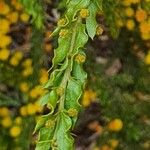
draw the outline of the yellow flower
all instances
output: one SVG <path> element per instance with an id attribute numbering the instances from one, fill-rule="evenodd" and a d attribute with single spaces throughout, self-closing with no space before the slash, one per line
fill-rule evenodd
<path id="1" fill-rule="evenodd" d="M 130 7 L 129 7 L 125 9 L 125 12 L 126 16 L 131 17 L 134 15 L 134 10 Z"/>
<path id="2" fill-rule="evenodd" d="M 149 40 L 150 38 L 150 33 L 143 33 L 141 36 L 143 40 Z"/>
<path id="3" fill-rule="evenodd" d="M 27 92 L 29 89 L 29 87 L 27 83 L 26 82 L 22 82 L 20 85 L 20 90 L 23 92 Z"/>
<path id="4" fill-rule="evenodd" d="M 26 68 L 31 66 L 32 64 L 32 59 L 29 58 L 27 59 L 23 62 L 23 66 Z"/>
<path id="5" fill-rule="evenodd" d="M 115 139 L 111 139 L 110 141 L 109 139 L 109 143 L 112 148 L 116 148 L 118 146 L 119 142 L 119 141 Z"/>
<path id="6" fill-rule="evenodd" d="M 7 49 L 4 49 L 0 50 L 0 60 L 4 61 L 7 60 L 10 54 L 10 51 Z"/>
<path id="7" fill-rule="evenodd" d="M 8 5 L 2 1 L 0 1 L 0 15 L 5 15 L 9 13 L 10 9 Z"/>
<path id="8" fill-rule="evenodd" d="M 40 84 L 43 84 L 47 82 L 48 80 L 48 73 L 46 69 L 41 69 L 40 74 L 40 79 L 39 80 Z"/>
<path id="9" fill-rule="evenodd" d="M 108 129 L 112 131 L 116 131 L 116 132 L 121 130 L 123 128 L 123 124 L 122 120 L 118 119 L 115 119 L 111 121 L 108 125 Z"/>
<path id="10" fill-rule="evenodd" d="M 18 2 L 18 0 L 11 0 L 11 4 L 15 7 L 15 9 L 19 11 L 22 10 L 23 7 L 21 3 Z"/>
<path id="11" fill-rule="evenodd" d="M 34 115 L 36 112 L 36 108 L 34 104 L 30 103 L 27 105 L 27 114 L 30 115 Z"/>
<path id="12" fill-rule="evenodd" d="M 91 90 L 86 90 L 83 95 L 82 101 L 82 105 L 85 107 L 89 106 L 91 103 L 91 102 L 95 101 L 96 97 L 96 93 Z"/>
<path id="13" fill-rule="evenodd" d="M 126 26 L 128 30 L 133 30 L 135 26 L 134 20 L 130 19 L 128 19 L 126 23 Z"/>
<path id="14" fill-rule="evenodd" d="M 9 32 L 10 24 L 10 22 L 6 19 L 0 19 L 0 34 L 4 34 L 8 32 Z M 2 41 L 1 37 L 0 38 Z"/>
<path id="15" fill-rule="evenodd" d="M 41 88 L 38 86 L 34 87 L 30 92 L 30 97 L 32 98 L 36 98 L 42 94 L 43 92 L 42 88 Z"/>
<path id="16" fill-rule="evenodd" d="M 23 116 L 27 116 L 27 110 L 26 106 L 22 106 L 20 109 L 20 114 Z"/>
<path id="17" fill-rule="evenodd" d="M 36 111 L 36 112 L 41 113 L 43 109 L 43 107 L 37 102 L 34 103 L 34 107 Z"/>
<path id="18" fill-rule="evenodd" d="M 9 109 L 7 107 L 4 107 L 0 108 L 0 116 L 3 117 L 10 115 L 9 114 Z"/>
<path id="19" fill-rule="evenodd" d="M 9 116 L 4 118 L 3 118 L 1 122 L 2 126 L 6 128 L 10 127 L 12 125 L 12 121 L 10 117 Z"/>
<path id="20" fill-rule="evenodd" d="M 24 77 L 26 77 L 32 74 L 33 72 L 33 68 L 31 67 L 27 67 L 29 68 L 25 68 L 22 73 Z"/>
<path id="21" fill-rule="evenodd" d="M 16 23 L 18 20 L 18 12 L 12 12 L 7 15 L 8 20 L 12 23 Z"/>
<path id="22" fill-rule="evenodd" d="M 150 32 L 150 22 L 145 22 L 145 21 L 139 24 L 141 25 L 139 26 L 141 33 L 146 33 Z"/>
<path id="23" fill-rule="evenodd" d="M 11 62 L 9 63 L 13 66 L 17 66 L 19 63 L 19 61 L 14 57 L 12 57 L 9 62 Z"/>
<path id="24" fill-rule="evenodd" d="M 21 21 L 25 22 L 26 24 L 29 20 L 30 16 L 28 14 L 24 13 L 23 12 L 20 16 Z"/>
<path id="25" fill-rule="evenodd" d="M 149 51 L 145 58 L 145 64 L 150 65 L 150 51 Z"/>
<path id="26" fill-rule="evenodd" d="M 0 41 L 1 39 L 0 43 L 0 47 L 3 48 L 7 47 L 12 41 L 11 37 L 7 35 L 0 35 Z"/>
<path id="27" fill-rule="evenodd" d="M 143 21 L 147 18 L 147 14 L 145 10 L 141 9 L 138 9 L 136 12 L 135 17 L 138 22 L 142 22 Z"/>
<path id="28" fill-rule="evenodd" d="M 21 128 L 18 126 L 13 126 L 10 130 L 10 135 L 13 137 L 18 137 L 19 136 L 21 132 Z"/>
<path id="29" fill-rule="evenodd" d="M 107 145 L 103 145 L 100 149 L 101 150 L 114 150 L 112 148 Z"/>
<path id="30" fill-rule="evenodd" d="M 20 125 L 22 122 L 22 118 L 20 117 L 16 117 L 14 121 L 16 124 Z"/>
<path id="31" fill-rule="evenodd" d="M 122 19 L 118 19 L 117 22 L 116 22 L 118 27 L 123 27 L 124 24 L 123 23 Z"/>
<path id="32" fill-rule="evenodd" d="M 125 6 L 130 6 L 131 4 L 131 0 L 123 0 L 122 4 Z"/>

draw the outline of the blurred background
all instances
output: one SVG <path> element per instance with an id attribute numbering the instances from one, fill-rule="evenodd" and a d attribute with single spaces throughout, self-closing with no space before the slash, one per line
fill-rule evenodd
<path id="1" fill-rule="evenodd" d="M 76 150 L 150 150 L 150 0 L 105 0 L 103 3 L 103 11 L 97 14 L 97 20 L 99 24 L 97 30 L 97 34 L 93 41 L 89 40 L 86 50 L 87 59 L 84 67 L 89 76 L 86 84 L 86 88 L 80 101 L 83 107 L 75 128 L 72 132 L 75 142 Z M 38 104 L 38 99 L 46 92 L 42 89 L 41 85 L 47 82 L 49 78 L 48 70 L 51 66 L 51 61 L 53 57 L 53 51 L 57 44 L 57 38 L 50 38 L 50 35 L 56 26 L 58 20 L 65 9 L 65 4 L 66 0 L 59 1 L 45 0 L 41 1 L 35 0 L 0 0 L 0 150 L 31 150 L 35 148 L 37 135 L 33 135 L 33 129 L 40 115 L 47 111 Z"/>

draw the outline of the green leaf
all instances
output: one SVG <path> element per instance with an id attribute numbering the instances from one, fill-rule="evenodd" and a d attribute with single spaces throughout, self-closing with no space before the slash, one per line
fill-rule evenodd
<path id="1" fill-rule="evenodd" d="M 74 79 L 72 77 L 68 82 L 66 93 L 65 107 L 68 111 L 69 108 L 73 108 L 77 110 L 79 110 L 80 106 L 80 103 L 79 105 L 78 101 L 82 93 L 81 83 L 80 83 Z"/>
<path id="2" fill-rule="evenodd" d="M 54 52 L 53 65 L 55 65 L 62 62 L 66 56 L 69 49 L 70 44 L 71 40 L 71 36 L 69 32 L 71 31 L 69 30 L 67 35 L 64 37 L 60 37 L 58 40 L 58 48 L 54 50 Z"/>
<path id="3" fill-rule="evenodd" d="M 56 141 L 58 148 L 58 150 L 72 150 L 73 148 L 73 139 L 69 133 L 69 131 L 72 125 L 72 121 L 71 121 L 70 117 L 63 112 L 62 111 L 59 115 L 59 120 L 58 124 L 59 124 L 57 127 L 55 133 L 56 131 L 55 139 L 56 137 Z"/>
<path id="4" fill-rule="evenodd" d="M 72 76 L 83 84 L 84 84 L 87 78 L 87 73 L 83 70 L 82 65 L 83 64 L 78 64 L 78 63 L 74 61 L 73 69 L 72 72 Z"/>
<path id="5" fill-rule="evenodd" d="M 46 122 L 50 117 L 51 114 L 46 114 L 48 115 L 44 115 L 40 117 L 37 123 L 33 133 L 34 133 L 44 126 Z"/>
<path id="6" fill-rule="evenodd" d="M 35 150 L 49 150 L 51 146 L 51 142 L 53 133 L 53 128 L 49 128 L 45 127 L 41 129 L 39 133 L 39 140 L 36 146 Z"/>
<path id="7" fill-rule="evenodd" d="M 70 22 L 74 20 L 77 13 L 77 12 L 83 8 L 85 8 L 89 5 L 90 1 L 91 0 L 71 0 L 69 4 L 67 5 L 67 9 L 68 9 L 66 13 L 66 16 L 69 18 L 67 19 L 71 21 Z"/>
<path id="8" fill-rule="evenodd" d="M 51 73 L 50 78 L 48 81 L 44 86 L 44 88 L 47 88 L 53 86 L 58 86 L 59 82 L 62 78 L 63 70 L 65 70 L 67 68 L 68 64 L 68 59 L 66 59 L 65 62 L 60 65 L 60 68 L 56 69 Z"/>
<path id="9" fill-rule="evenodd" d="M 78 23 L 77 30 L 76 39 L 74 44 L 74 48 L 72 54 L 73 55 L 77 54 L 79 50 L 79 48 L 81 48 L 87 43 L 88 39 L 88 37 L 85 31 L 85 24 L 80 23 L 79 25 Z"/>
<path id="10" fill-rule="evenodd" d="M 93 39 L 96 33 L 97 23 L 96 18 L 96 14 L 98 10 L 98 7 L 94 4 L 92 2 L 88 8 L 89 12 L 89 15 L 86 19 L 86 26 L 88 34 L 91 38 L 92 39 Z"/>
<path id="11" fill-rule="evenodd" d="M 49 93 L 48 93 L 41 97 L 39 101 L 40 105 L 44 106 L 45 105 L 47 104 L 50 108 L 51 109 L 51 113 L 53 113 L 55 107 L 56 107 L 58 96 L 56 92 L 56 90 L 53 90 Z"/>

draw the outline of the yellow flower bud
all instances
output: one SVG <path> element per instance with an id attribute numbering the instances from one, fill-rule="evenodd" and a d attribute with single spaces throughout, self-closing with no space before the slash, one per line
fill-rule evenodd
<path id="1" fill-rule="evenodd" d="M 61 96 L 64 92 L 64 88 L 62 87 L 60 87 L 56 89 L 56 93 Z"/>
<path id="2" fill-rule="evenodd" d="M 66 24 L 67 20 L 64 18 L 63 18 L 59 20 L 57 24 L 59 26 L 64 26 Z"/>
<path id="3" fill-rule="evenodd" d="M 89 15 L 89 10 L 87 9 L 81 9 L 80 13 L 80 17 L 83 18 L 87 18 Z"/>
<path id="4" fill-rule="evenodd" d="M 55 123 L 53 120 L 47 120 L 45 126 L 49 128 L 52 127 L 54 127 Z"/>
<path id="5" fill-rule="evenodd" d="M 79 54 L 75 57 L 75 61 L 79 63 L 84 63 L 86 58 L 86 56 L 81 54 Z"/>
<path id="6" fill-rule="evenodd" d="M 59 37 L 64 38 L 65 38 L 68 33 L 68 30 L 66 29 L 62 29 L 59 33 Z"/>
<path id="7" fill-rule="evenodd" d="M 67 111 L 70 117 L 74 117 L 77 116 L 78 113 L 76 109 L 72 108 L 71 108 Z"/>

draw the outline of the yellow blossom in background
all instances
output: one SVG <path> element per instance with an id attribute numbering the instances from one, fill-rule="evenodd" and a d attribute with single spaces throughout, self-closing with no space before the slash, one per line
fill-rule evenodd
<path id="1" fill-rule="evenodd" d="M 142 22 L 143 21 L 147 18 L 147 14 L 145 10 L 141 9 L 140 9 L 136 11 L 135 17 L 138 22 Z"/>
<path id="2" fill-rule="evenodd" d="M 141 33 L 146 33 L 150 32 L 150 22 L 145 22 L 145 21 L 139 24 L 141 25 L 139 26 Z"/>
<path id="3" fill-rule="evenodd" d="M 116 119 L 112 120 L 108 125 L 108 128 L 109 130 L 118 132 L 119 131 L 123 128 L 123 124 L 122 120 L 118 119 Z"/>
<path id="4" fill-rule="evenodd" d="M 5 3 L 3 2 L 5 1 L 0 1 L 0 15 L 4 15 L 8 14 L 10 10 L 9 6 Z"/>
<path id="5" fill-rule="evenodd" d="M 8 114 L 10 113 L 8 108 L 7 107 L 3 107 L 1 108 L 0 109 L 0 116 L 3 117 L 10 115 Z"/>
<path id="6" fill-rule="evenodd" d="M 20 85 L 20 90 L 23 92 L 27 92 L 29 90 L 29 86 L 28 83 L 24 82 L 23 81 Z"/>
<path id="7" fill-rule="evenodd" d="M 20 51 L 16 51 L 14 54 L 14 56 L 17 60 L 21 60 L 23 57 L 23 53 Z"/>
<path id="8" fill-rule="evenodd" d="M 23 76 L 26 77 L 27 77 L 33 73 L 33 68 L 31 67 L 27 67 L 29 68 L 25 68 L 22 73 Z"/>
<path id="9" fill-rule="evenodd" d="M 22 122 L 22 118 L 20 117 L 16 117 L 14 121 L 16 125 L 17 123 L 19 126 Z"/>
<path id="10" fill-rule="evenodd" d="M 21 128 L 18 126 L 13 126 L 10 130 L 10 135 L 13 137 L 18 137 L 19 136 L 21 132 Z"/>
<path id="11" fill-rule="evenodd" d="M 11 12 L 7 15 L 7 19 L 12 23 L 16 23 L 18 20 L 18 16 L 19 18 L 18 12 Z"/>
<path id="12" fill-rule="evenodd" d="M 11 37 L 7 35 L 0 35 L 0 41 L 1 39 L 0 44 L 1 49 L 2 48 L 6 48 L 12 41 Z"/>
<path id="13" fill-rule="evenodd" d="M 134 20 L 130 19 L 128 19 L 126 23 L 126 26 L 128 30 L 133 30 L 135 26 Z"/>
<path id="14" fill-rule="evenodd" d="M 92 102 L 96 100 L 96 93 L 94 91 L 90 90 L 86 90 L 83 95 L 82 101 L 82 105 L 85 107 L 89 106 L 91 103 Z"/>
<path id="15" fill-rule="evenodd" d="M 7 60 L 10 54 L 10 51 L 7 49 L 1 49 L 0 52 L 0 60 L 4 61 Z"/>
<path id="16" fill-rule="evenodd" d="M 125 6 L 130 6 L 131 4 L 131 0 L 123 0 L 122 4 Z"/>
<path id="17" fill-rule="evenodd" d="M 11 3 L 15 8 L 15 9 L 19 11 L 23 9 L 23 8 L 22 4 L 17 1 L 19 0 L 12 0 Z"/>
<path id="18" fill-rule="evenodd" d="M 20 63 L 19 62 L 15 57 L 10 58 L 10 61 L 9 61 L 12 66 L 16 66 Z"/>
<path id="19" fill-rule="evenodd" d="M 42 84 L 46 83 L 48 80 L 48 71 L 47 70 L 43 68 L 42 70 L 41 68 L 40 74 L 39 83 Z"/>
<path id="20" fill-rule="evenodd" d="M 115 139 L 110 139 L 112 140 L 108 140 L 110 141 L 108 142 L 112 148 L 116 148 L 118 146 L 119 142 L 119 141 Z"/>
<path id="21" fill-rule="evenodd" d="M 20 109 L 20 114 L 23 116 L 27 116 L 27 110 L 26 106 L 22 106 Z"/>
<path id="22" fill-rule="evenodd" d="M 4 34 L 8 32 L 9 32 L 10 26 L 10 22 L 6 19 L 0 19 L 0 34 Z M 1 36 L 0 38 L 1 40 Z"/>
<path id="23" fill-rule="evenodd" d="M 18 51 L 14 53 L 10 60 L 10 64 L 14 66 L 17 66 L 22 58 L 23 58 L 23 53 L 19 51 Z"/>
<path id="24" fill-rule="evenodd" d="M 114 150 L 112 148 L 107 145 L 103 145 L 100 149 L 101 150 Z"/>
<path id="25" fill-rule="evenodd" d="M 145 58 L 145 64 L 150 65 L 150 51 L 149 51 Z"/>
<path id="26" fill-rule="evenodd" d="M 25 22 L 26 24 L 29 20 L 30 16 L 28 14 L 24 13 L 23 12 L 20 16 L 21 21 Z"/>
<path id="27" fill-rule="evenodd" d="M 27 114 L 30 115 L 34 115 L 36 112 L 36 108 L 34 104 L 30 103 L 27 105 Z"/>
<path id="28" fill-rule="evenodd" d="M 125 12 L 126 16 L 131 17 L 134 15 L 134 10 L 130 7 L 129 7 L 125 9 Z"/>
<path id="29" fill-rule="evenodd" d="M 10 117 L 9 116 L 4 118 L 3 118 L 1 122 L 2 126 L 6 128 L 10 127 L 12 125 L 12 121 Z"/>
<path id="30" fill-rule="evenodd" d="M 43 111 L 43 107 L 37 102 L 34 103 L 34 107 L 36 111 L 36 112 L 41 113 Z"/>
<path id="31" fill-rule="evenodd" d="M 33 99 L 38 97 L 42 95 L 44 91 L 43 90 L 40 86 L 35 86 L 30 92 L 29 94 L 32 99 L 33 97 Z"/>
<path id="32" fill-rule="evenodd" d="M 117 22 L 116 22 L 118 27 L 123 27 L 124 24 L 122 20 L 120 19 L 118 19 Z"/>
<path id="33" fill-rule="evenodd" d="M 22 65 L 26 68 L 31 66 L 32 64 L 32 59 L 29 58 L 25 60 Z"/>

